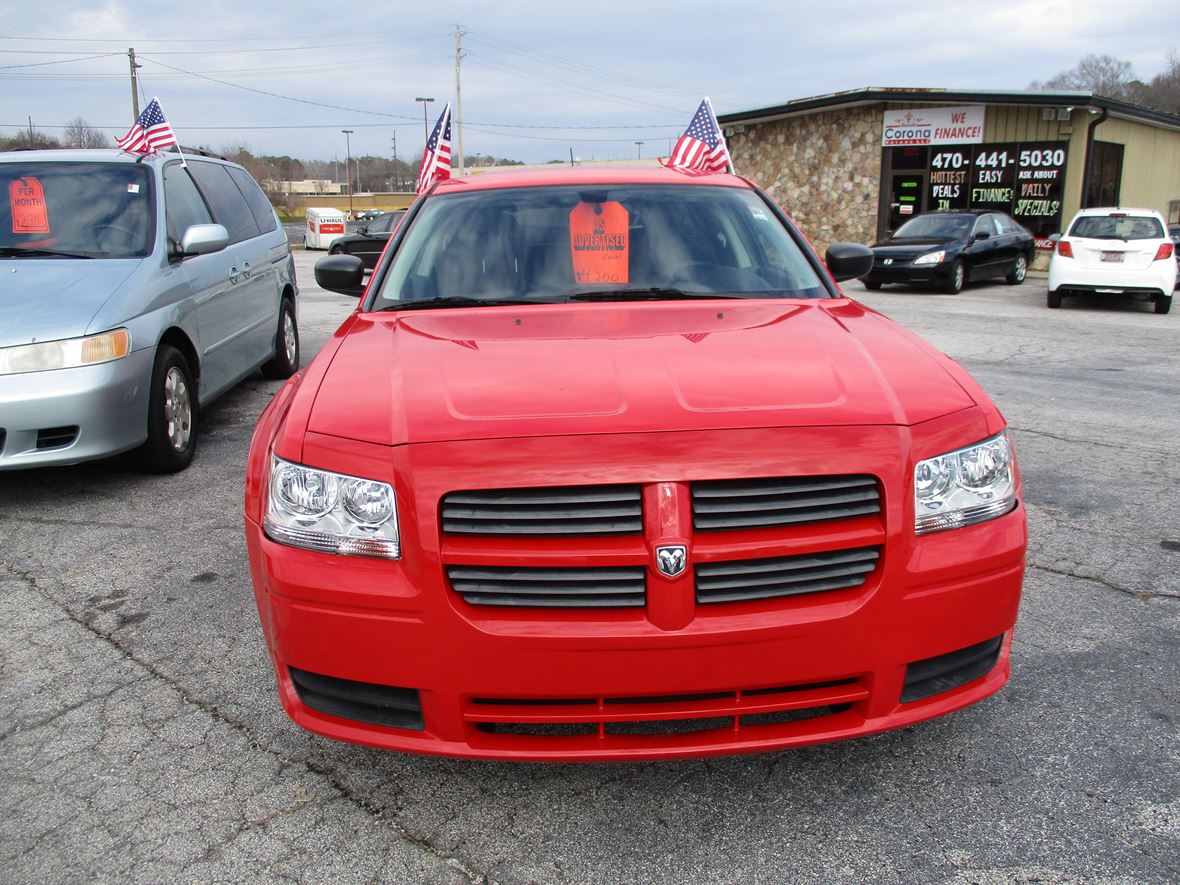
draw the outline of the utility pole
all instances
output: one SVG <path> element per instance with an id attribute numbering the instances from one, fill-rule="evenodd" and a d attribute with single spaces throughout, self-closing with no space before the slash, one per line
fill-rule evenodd
<path id="1" fill-rule="evenodd" d="M 140 67 L 135 60 L 135 52 L 134 48 L 129 48 L 128 53 L 130 68 L 130 76 L 131 92 L 133 111 L 133 119 L 138 120 L 140 113 L 138 91 L 137 69 Z"/>
<path id="2" fill-rule="evenodd" d="M 353 190 L 351 178 L 350 140 L 350 136 L 355 130 L 343 129 L 342 133 L 346 135 L 346 179 L 349 195 L 349 216 L 351 220 L 353 212 Z"/>
<path id="3" fill-rule="evenodd" d="M 394 131 L 392 137 L 393 159 L 393 174 L 395 182 L 393 190 L 400 190 L 401 183 L 400 178 L 400 173 L 398 165 L 397 150 L 397 144 L 396 131 Z"/>
<path id="4" fill-rule="evenodd" d="M 461 37 L 462 33 L 457 23 L 454 27 L 455 33 L 455 90 L 456 108 L 455 121 L 458 155 L 458 172 L 461 177 L 464 173 L 464 158 L 462 128 L 462 115 L 460 77 L 460 61 L 462 56 L 461 43 Z"/>

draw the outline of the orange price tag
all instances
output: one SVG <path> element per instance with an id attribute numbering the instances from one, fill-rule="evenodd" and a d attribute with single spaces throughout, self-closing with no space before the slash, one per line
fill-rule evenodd
<path id="1" fill-rule="evenodd" d="M 571 254 L 575 280 L 577 284 L 629 283 L 629 213 L 619 202 L 609 201 L 601 203 L 580 203 L 571 210 L 569 217 Z"/>
<path id="2" fill-rule="evenodd" d="M 46 203 L 41 183 L 34 177 L 14 179 L 9 185 L 9 197 L 12 222 L 12 233 L 17 234 L 45 234 L 50 233 Z"/>

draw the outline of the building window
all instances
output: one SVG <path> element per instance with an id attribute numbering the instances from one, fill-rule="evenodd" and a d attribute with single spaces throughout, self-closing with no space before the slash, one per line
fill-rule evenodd
<path id="1" fill-rule="evenodd" d="M 1124 145 L 1096 141 L 1091 145 L 1089 177 L 1083 208 L 1113 206 L 1118 206 L 1124 150 Z"/>

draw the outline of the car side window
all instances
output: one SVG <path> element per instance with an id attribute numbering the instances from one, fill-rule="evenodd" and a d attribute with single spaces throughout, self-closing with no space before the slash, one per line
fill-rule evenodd
<path id="1" fill-rule="evenodd" d="M 260 235 L 260 229 L 245 198 L 230 176 L 226 167 L 212 163 L 189 160 L 188 165 L 202 193 L 211 207 L 216 221 L 227 228 L 230 243 L 236 243 Z"/>
<path id="2" fill-rule="evenodd" d="M 993 237 L 997 235 L 998 231 L 994 220 L 994 216 L 989 214 L 981 216 L 977 220 L 974 231 L 976 235 L 981 232 L 986 232 L 988 235 Z"/>
<path id="3" fill-rule="evenodd" d="M 375 219 L 368 225 L 367 230 L 370 234 L 381 233 L 386 233 L 390 231 L 393 218 L 392 214 L 387 214 Z"/>
<path id="4" fill-rule="evenodd" d="M 228 167 L 228 172 L 245 198 L 257 224 L 262 233 L 267 233 L 277 228 L 277 222 L 271 204 L 248 172 L 241 168 Z"/>
<path id="5" fill-rule="evenodd" d="M 178 245 L 186 229 L 192 225 L 213 223 L 212 217 L 201 195 L 185 167 L 179 163 L 167 165 L 164 171 L 164 189 L 166 224 L 168 237 Z"/>

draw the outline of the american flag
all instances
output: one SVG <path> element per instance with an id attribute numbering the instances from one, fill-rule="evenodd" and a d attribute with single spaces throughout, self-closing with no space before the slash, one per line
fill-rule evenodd
<path id="1" fill-rule="evenodd" d="M 165 117 L 157 99 L 153 98 L 124 137 L 116 139 L 116 143 L 122 150 L 132 153 L 147 154 L 156 152 L 165 147 L 178 144 L 175 134 Z"/>
<path id="2" fill-rule="evenodd" d="M 429 189 L 435 182 L 451 178 L 451 135 L 450 106 L 448 102 L 445 106 L 427 142 L 424 152 L 416 187 L 416 193 L 422 193 Z"/>
<path id="3" fill-rule="evenodd" d="M 665 165 L 670 168 L 708 173 L 732 171 L 732 162 L 722 133 L 716 121 L 709 99 L 705 98 L 701 103 L 687 128 L 674 147 Z"/>

